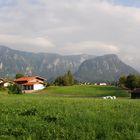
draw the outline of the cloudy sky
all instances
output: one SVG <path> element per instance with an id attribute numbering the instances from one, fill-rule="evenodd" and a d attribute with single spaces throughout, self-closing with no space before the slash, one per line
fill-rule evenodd
<path id="1" fill-rule="evenodd" d="M 140 58 L 140 0 L 58 0 L 0 0 L 0 45 L 5 45 L 15 49 L 27 51 L 38 52 L 47 52 L 63 54 L 63 55 L 70 54 L 79 54 L 83 53 L 96 55 L 100 55 L 113 53 L 118 55 L 122 60 L 140 70 L 140 64 L 139 66 Z"/>

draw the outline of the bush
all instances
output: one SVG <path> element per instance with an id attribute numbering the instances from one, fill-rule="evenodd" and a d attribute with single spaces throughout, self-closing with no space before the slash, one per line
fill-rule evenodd
<path id="1" fill-rule="evenodd" d="M 5 87 L 1 86 L 0 87 L 0 91 L 5 91 L 6 90 Z"/>
<path id="2" fill-rule="evenodd" d="M 131 90 L 135 89 L 136 88 L 140 88 L 140 76 L 134 75 L 135 74 L 130 74 L 127 76 L 121 76 L 119 80 L 119 83 L 120 87 L 124 87 L 123 88 L 125 87 L 130 89 Z"/>
<path id="3" fill-rule="evenodd" d="M 17 73 L 15 77 L 17 79 L 25 76 L 23 75 L 25 74 L 18 73 Z"/>
<path id="4" fill-rule="evenodd" d="M 17 84 L 12 84 L 14 85 L 10 85 L 8 88 L 8 93 L 11 94 L 21 94 L 22 92 L 21 86 L 20 86 Z"/>

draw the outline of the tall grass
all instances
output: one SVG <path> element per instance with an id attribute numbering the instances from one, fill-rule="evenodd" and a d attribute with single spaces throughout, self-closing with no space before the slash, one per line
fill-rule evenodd
<path id="1" fill-rule="evenodd" d="M 89 98 L 71 98 L 53 97 L 41 95 L 8 95 L 3 97 L 0 101 L 0 139 L 9 140 L 21 140 L 19 139 L 28 140 L 44 140 L 48 139 L 52 140 L 59 139 L 71 140 L 75 139 L 82 140 L 116 140 L 120 139 L 125 140 L 133 140 L 140 139 L 140 104 L 139 100 L 122 99 L 120 100 L 105 100 Z"/>

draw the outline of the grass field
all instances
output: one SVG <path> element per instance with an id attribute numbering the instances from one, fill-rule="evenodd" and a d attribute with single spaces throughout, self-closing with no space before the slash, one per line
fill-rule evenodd
<path id="1" fill-rule="evenodd" d="M 54 96 L 57 93 L 57 95 L 62 94 L 55 91 L 53 86 L 48 88 L 49 95 L 46 94 L 39 94 L 9 95 L 0 91 L 0 140 L 57 140 L 61 139 L 68 140 L 90 140 L 94 139 L 99 140 L 136 140 L 140 139 L 140 104 L 139 100 L 132 100 L 127 98 L 115 100 L 105 100 L 93 98 L 81 98 L 77 97 L 73 98 L 63 96 Z M 102 88 L 100 93 L 98 88 L 98 94 L 103 94 Z M 64 90 L 61 86 L 60 91 L 63 89 L 64 93 L 66 92 Z M 67 92 L 66 94 L 70 94 L 68 89 Z M 78 96 L 81 93 L 77 92 Z M 60 89 L 55 87 L 58 91 Z M 47 90 L 42 91 L 46 93 Z M 69 86 L 64 88 L 70 88 Z M 84 92 L 81 94 L 84 95 Z M 89 96 L 91 96 L 91 92 Z M 49 92 L 52 91 L 53 93 Z M 50 95 L 51 93 L 53 96 Z"/>
<path id="2" fill-rule="evenodd" d="M 82 86 L 76 85 L 78 86 L 65 86 L 67 87 L 63 86 L 62 87 L 56 86 L 51 86 L 49 87 L 45 90 L 41 91 L 41 93 L 46 93 L 47 95 L 54 96 L 66 96 L 83 97 L 100 97 L 107 96 L 111 95 L 109 96 L 124 97 L 128 97 L 131 95 L 126 91 L 122 90 L 116 87 L 110 86 L 101 86 L 85 85 L 87 86 L 80 85 Z"/>

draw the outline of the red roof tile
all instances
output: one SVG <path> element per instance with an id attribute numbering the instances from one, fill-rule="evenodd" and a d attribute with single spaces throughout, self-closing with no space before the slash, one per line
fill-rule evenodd
<path id="1" fill-rule="evenodd" d="M 42 80 L 46 80 L 44 78 L 37 76 L 26 76 L 19 78 L 13 81 L 16 81 L 14 82 L 25 81 L 29 81 L 34 79 L 38 79 L 37 78 Z"/>

